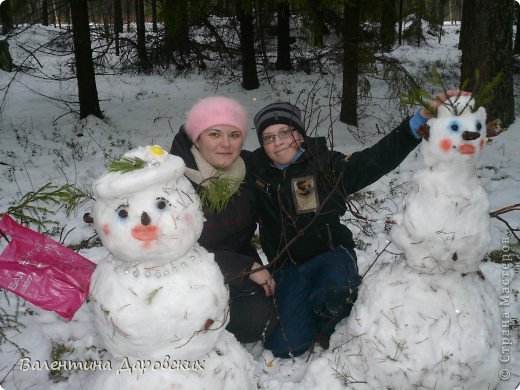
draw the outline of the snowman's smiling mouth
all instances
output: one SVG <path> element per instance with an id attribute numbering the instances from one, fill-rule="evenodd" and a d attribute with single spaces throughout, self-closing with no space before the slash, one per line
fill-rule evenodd
<path id="1" fill-rule="evenodd" d="M 159 236 L 160 231 L 158 226 L 152 225 L 139 225 L 132 228 L 131 233 L 132 237 L 136 239 L 141 241 L 145 241 L 145 246 L 149 246 L 151 244 L 150 241 L 157 240 Z"/>
<path id="2" fill-rule="evenodd" d="M 461 144 L 458 149 L 459 153 L 464 154 L 474 154 L 475 152 L 475 146 L 474 146 L 470 144 Z"/>

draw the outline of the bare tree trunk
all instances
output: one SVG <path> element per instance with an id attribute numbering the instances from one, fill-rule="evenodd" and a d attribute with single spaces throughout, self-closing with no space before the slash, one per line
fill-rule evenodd
<path id="1" fill-rule="evenodd" d="M 48 0 L 42 0 L 42 25 L 47 26 L 49 25 L 49 21 L 48 4 Z"/>
<path id="2" fill-rule="evenodd" d="M 78 92 L 80 107 L 80 118 L 84 118 L 91 114 L 103 119 L 99 104 L 91 47 L 89 23 L 87 0 L 70 0 L 74 48 L 76 70 L 76 74 L 78 85 Z"/>
<path id="3" fill-rule="evenodd" d="M 417 12 L 417 18 L 415 22 L 415 31 L 416 37 L 417 47 L 419 47 L 423 38 L 422 21 L 424 20 L 424 16 L 426 12 L 426 7 L 425 0 L 416 0 L 417 6 L 416 14 Z"/>
<path id="4" fill-rule="evenodd" d="M 443 31 L 444 19 L 445 11 L 447 3 L 447 0 L 438 0 L 438 1 L 435 5 L 436 16 L 436 20 L 439 26 L 439 30 L 438 41 L 440 44 L 441 42 Z"/>
<path id="5" fill-rule="evenodd" d="M 122 33 L 123 31 L 123 18 L 122 1 L 120 0 L 114 0 L 114 32 L 117 33 Z"/>
<path id="6" fill-rule="evenodd" d="M 519 4 L 515 2 L 516 18 L 516 30 L 514 47 L 513 54 L 517 55 L 520 54 L 520 4 Z"/>
<path id="7" fill-rule="evenodd" d="M 29 15 L 30 21 L 30 23 L 33 23 L 34 21 L 35 14 L 33 10 L 33 4 L 31 2 L 27 2 L 26 4 L 28 11 L 27 15 Z M 25 20 L 22 22 L 26 22 L 26 20 Z M 13 4 L 14 6 L 14 3 Z"/>
<path id="8" fill-rule="evenodd" d="M 152 19 L 152 31 L 156 33 L 157 31 L 158 33 L 157 18 L 157 0 L 151 0 Z"/>
<path id="9" fill-rule="evenodd" d="M 53 10 L 52 10 L 54 18 L 54 27 L 60 26 L 59 27 L 61 30 L 61 24 L 60 15 L 58 12 L 56 5 L 56 1 L 54 0 L 52 0 L 52 6 Z"/>
<path id="10" fill-rule="evenodd" d="M 254 32 L 252 10 L 252 4 L 249 2 L 245 2 L 237 1 L 237 13 L 240 26 L 240 42 L 242 58 L 242 72 L 243 78 L 242 83 L 242 87 L 247 90 L 257 89 L 259 86 L 256 64 L 254 41 Z"/>
<path id="11" fill-rule="evenodd" d="M 98 2 L 99 6 L 98 11 L 101 15 L 102 20 L 103 24 L 103 28 L 106 40 L 109 41 L 111 40 L 111 27 L 112 23 L 111 16 L 112 14 L 110 1 L 108 5 L 106 2 Z"/>
<path id="12" fill-rule="evenodd" d="M 344 32 L 343 75 L 342 98 L 340 116 L 340 121 L 357 127 L 357 108 L 358 74 L 359 56 L 358 52 L 359 48 L 360 20 L 360 0 L 345 0 L 344 5 Z"/>
<path id="13" fill-rule="evenodd" d="M 395 0 L 382 0 L 381 5 L 381 19 L 380 36 L 380 40 L 383 50 L 390 51 L 395 42 L 395 38 L 396 34 L 395 32 L 396 16 L 396 5 Z"/>
<path id="14" fill-rule="evenodd" d="M 400 47 L 402 44 L 402 37 L 403 25 L 403 21 L 404 13 L 403 15 L 404 7 L 404 0 L 399 0 L 399 13 L 398 18 L 399 22 L 398 29 L 398 43 Z"/>
<path id="15" fill-rule="evenodd" d="M 277 4 L 278 17 L 277 42 L 277 57 L 276 68 L 280 70 L 291 70 L 292 68 L 290 52 L 290 7 L 288 1 L 282 1 Z"/>
<path id="16" fill-rule="evenodd" d="M 114 6 L 113 10 L 114 14 L 114 32 L 115 48 L 115 52 L 116 56 L 120 56 L 120 45 L 119 34 L 123 32 L 123 20 L 122 5 L 121 0 L 114 0 Z"/>
<path id="17" fill-rule="evenodd" d="M 9 44 L 8 42 L 5 38 L 4 40 L 0 40 L 0 69 L 6 72 L 11 72 L 13 67 L 12 57 L 11 57 L 9 49 Z"/>
<path id="18" fill-rule="evenodd" d="M 67 8 L 63 11 L 65 12 L 66 26 L 67 31 L 70 31 L 72 23 L 71 11 L 69 7 L 65 7 Z"/>
<path id="19" fill-rule="evenodd" d="M 126 0 L 126 7 L 127 25 L 127 32 L 130 32 L 131 30 L 131 5 L 130 0 Z"/>
<path id="20" fill-rule="evenodd" d="M 325 23 L 324 24 L 325 19 L 322 7 L 322 0 L 310 0 L 306 2 L 311 12 L 310 18 L 312 39 L 314 46 L 319 47 L 324 47 L 324 36 L 326 32 Z"/>
<path id="21" fill-rule="evenodd" d="M 189 32 L 188 13 L 187 2 L 183 0 L 164 0 L 163 16 L 165 27 L 165 44 L 164 46 L 165 52 L 171 55 L 174 50 L 182 52 L 187 52 L 189 49 Z"/>
<path id="22" fill-rule="evenodd" d="M 0 22 L 2 25 L 2 35 L 7 35 L 13 28 L 13 18 L 11 14 L 11 0 L 5 0 L 1 6 L 0 7 Z"/>
<path id="23" fill-rule="evenodd" d="M 97 23 L 96 14 L 95 15 L 93 7 L 93 3 L 92 1 L 88 1 L 88 4 L 90 8 L 89 13 L 90 17 L 90 21 L 92 21 L 94 26 L 95 27 Z"/>
<path id="24" fill-rule="evenodd" d="M 149 61 L 146 50 L 146 33 L 145 29 L 144 6 L 144 0 L 135 0 L 135 9 L 137 25 L 137 49 L 140 69 L 147 74 L 151 71 L 151 64 Z"/>
<path id="25" fill-rule="evenodd" d="M 479 87 L 481 88 L 495 78 L 500 73 L 502 77 L 500 83 L 495 90 L 495 98 L 486 108 L 490 119 L 501 118 L 506 127 L 514 121 L 514 102 L 512 68 L 512 50 L 513 2 L 509 0 L 496 0 L 491 3 L 485 0 L 464 1 L 459 47 L 462 51 L 461 68 L 461 84 L 467 81 L 467 88 L 471 91 L 477 87 L 475 71 L 480 73 Z"/>

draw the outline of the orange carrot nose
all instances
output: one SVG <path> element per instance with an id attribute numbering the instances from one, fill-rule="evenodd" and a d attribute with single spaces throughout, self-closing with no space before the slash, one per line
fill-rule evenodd
<path id="1" fill-rule="evenodd" d="M 461 144 L 458 149 L 461 154 L 474 154 L 475 152 L 475 148 L 473 145 L 469 144 Z"/>
<path id="2" fill-rule="evenodd" d="M 158 238 L 159 234 L 159 229 L 157 226 L 153 225 L 149 225 L 145 226 L 143 225 L 139 225 L 134 227 L 131 231 L 131 233 L 134 238 L 138 240 L 145 241 L 155 240 Z"/>

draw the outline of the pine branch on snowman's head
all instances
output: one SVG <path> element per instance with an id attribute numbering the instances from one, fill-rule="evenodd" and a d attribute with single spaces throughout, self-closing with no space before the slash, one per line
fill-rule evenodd
<path id="1" fill-rule="evenodd" d="M 93 208 L 94 225 L 104 245 L 119 260 L 131 262 L 149 262 L 155 264 L 174 260 L 183 256 L 194 246 L 202 231 L 203 217 L 200 206 L 200 201 L 191 184 L 184 176 L 185 164 L 181 158 L 169 154 L 159 146 L 146 146 L 129 151 L 101 177 L 93 184 L 96 201 Z"/>
<path id="2" fill-rule="evenodd" d="M 484 84 L 482 82 L 479 69 L 476 69 L 470 85 L 470 80 L 465 80 L 460 87 L 461 94 L 455 98 L 444 102 L 444 105 L 451 107 L 451 111 L 455 116 L 469 108 L 474 111 L 483 106 L 490 104 L 494 99 L 494 91 L 498 86 L 502 79 L 502 74 L 498 73 L 492 80 Z M 416 83 L 408 92 L 401 95 L 401 104 L 407 105 L 422 106 L 433 116 L 437 115 L 436 111 L 430 104 L 431 101 L 439 100 L 438 96 L 427 92 Z M 433 86 L 436 91 L 442 92 L 447 96 L 449 89 L 436 67 L 432 67 L 432 77 L 426 80 L 427 83 Z M 460 98 L 465 90 L 472 90 L 472 105 L 468 106 L 469 101 L 464 100 L 466 104 L 460 104 Z M 499 133 L 488 132 L 488 137 L 492 137 L 497 135 L 506 129 L 500 129 Z M 500 120 L 494 119 L 493 126 Z"/>

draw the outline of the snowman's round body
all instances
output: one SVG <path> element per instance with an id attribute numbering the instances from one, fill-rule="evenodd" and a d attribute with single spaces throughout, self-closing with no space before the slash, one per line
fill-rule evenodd
<path id="1" fill-rule="evenodd" d="M 358 298 L 346 324 L 338 328 L 331 338 L 331 349 L 338 347 L 335 359 L 338 371 L 348 373 L 352 381 L 363 382 L 353 387 L 363 389 L 494 389 L 498 382 L 499 362 L 498 351 L 500 332 L 497 322 L 500 316 L 493 286 L 475 272 L 464 275 L 450 270 L 442 275 L 419 273 L 403 262 L 386 267 L 367 276 L 360 288 Z"/>
<path id="2" fill-rule="evenodd" d="M 409 265 L 419 271 L 429 273 L 442 273 L 449 270 L 465 273 L 476 271 L 489 246 L 490 241 L 489 226 L 489 204 L 487 195 L 475 176 L 454 178 L 453 167 L 444 171 L 425 169 L 414 177 L 411 190 L 405 200 L 402 215 L 397 218 L 398 223 L 392 231 L 392 241 L 403 250 Z"/>
<path id="3" fill-rule="evenodd" d="M 222 274 L 212 255 L 197 244 L 203 225 L 203 217 L 198 196 L 189 182 L 183 175 L 185 165 L 180 158 L 170 155 L 157 146 L 139 148 L 127 153 L 121 162 L 139 167 L 122 172 L 108 172 L 94 183 L 96 199 L 93 209 L 94 223 L 102 241 L 110 254 L 98 264 L 92 278 L 89 297 L 96 327 L 104 346 L 113 357 L 112 371 L 99 373 L 92 378 L 87 386 L 91 388 L 112 388 L 110 383 L 125 388 L 146 384 L 145 388 L 163 388 L 186 382 L 203 383 L 212 379 L 216 372 L 192 368 L 175 370 L 167 369 L 152 370 L 145 373 L 130 369 L 122 375 L 115 369 L 128 361 L 131 365 L 148 361 L 153 366 L 165 361 L 188 362 L 206 361 L 205 366 L 225 369 L 229 378 L 236 377 L 236 385 L 245 388 L 251 387 L 252 359 L 245 350 L 225 329 L 229 320 L 228 293 Z M 218 348 L 219 343 L 225 346 Z"/>
<path id="4" fill-rule="evenodd" d="M 223 282 L 223 278 L 212 256 L 204 248 L 196 246 L 185 255 L 174 261 L 159 265 L 121 262 L 111 255 L 98 265 L 92 280 L 90 298 L 95 324 L 103 343 L 113 356 L 120 358 L 133 357 L 159 360 L 168 355 L 175 359 L 195 359 L 207 353 L 217 341 L 225 327 L 228 319 L 228 294 Z"/>
<path id="5" fill-rule="evenodd" d="M 335 353 L 335 367 L 353 382 L 360 382 L 354 388 L 415 389 L 419 388 L 452 389 L 494 389 L 498 381 L 498 355 L 500 328 L 497 296 L 491 285 L 478 270 L 490 242 L 487 196 L 476 178 L 475 169 L 476 160 L 485 143 L 485 112 L 483 108 L 475 111 L 469 108 L 469 98 L 461 97 L 453 106 L 445 105 L 439 109 L 438 117 L 429 121 L 430 131 L 428 140 L 422 140 L 426 166 L 414 176 L 412 188 L 405 200 L 402 214 L 392 232 L 393 241 L 405 252 L 405 260 L 385 267 L 368 275 L 362 282 L 354 308 L 347 321 L 340 324 L 331 339 L 331 348 Z"/>

